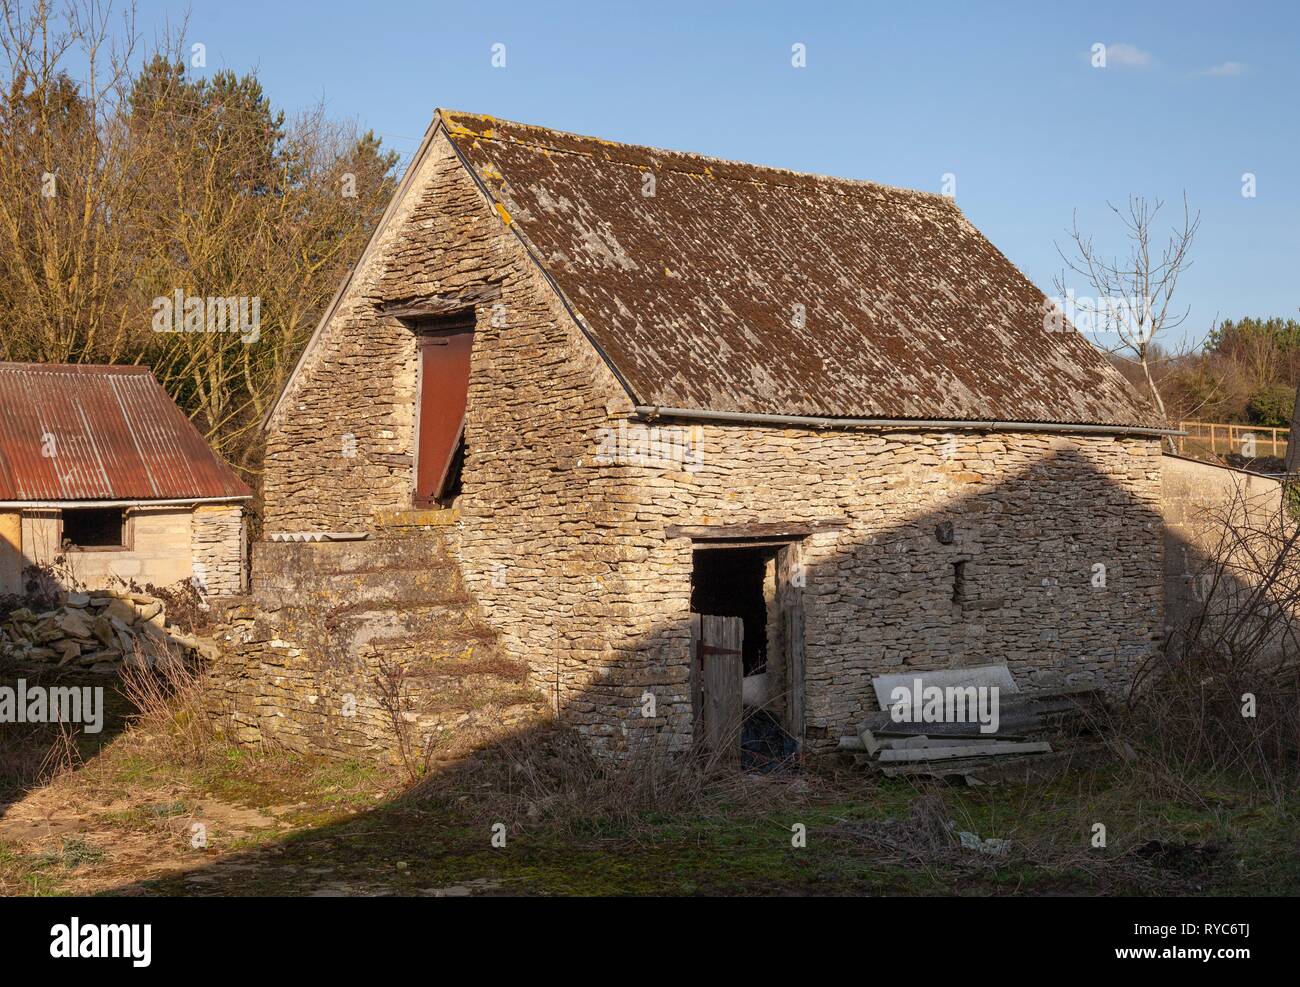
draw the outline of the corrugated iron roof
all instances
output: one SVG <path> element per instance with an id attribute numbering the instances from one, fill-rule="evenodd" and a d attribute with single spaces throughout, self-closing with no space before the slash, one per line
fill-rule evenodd
<path id="1" fill-rule="evenodd" d="M 569 302 L 593 338 L 642 404 L 729 412 L 863 418 L 977 420 L 1156 427 L 1167 426 L 1082 335 L 1044 329 L 1045 296 L 943 196 L 600 140 L 478 115 L 439 111 L 454 144 Z"/>
<path id="2" fill-rule="evenodd" d="M 214 452 L 149 371 L 141 367 L 0 363 L 0 501 L 170 500 L 248 497 L 252 492 Z"/>

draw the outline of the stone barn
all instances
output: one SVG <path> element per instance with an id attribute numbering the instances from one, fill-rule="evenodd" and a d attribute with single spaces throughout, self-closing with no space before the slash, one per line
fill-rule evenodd
<path id="1" fill-rule="evenodd" d="M 30 567 L 44 567 L 66 589 L 105 589 L 132 584 L 162 588 L 193 579 L 202 592 L 219 595 L 243 592 L 246 584 L 245 506 L 252 492 L 212 450 L 146 367 L 0 363 L 0 595 L 24 593 L 30 581 Z"/>
<path id="2" fill-rule="evenodd" d="M 1023 687 L 1089 682 L 1117 687 L 1158 647 L 1163 623 L 1159 437 L 1169 428 L 947 197 L 600 140 L 476 115 L 439 111 L 364 254 L 334 299 L 266 423 L 265 535 L 255 549 L 253 597 L 232 608 L 224 685 L 241 737 L 346 751 L 381 743 L 383 704 L 372 695 L 376 663 L 399 660 L 465 692 L 455 660 L 505 662 L 600 751 L 685 750 L 710 729 L 709 717 L 762 712 L 808 750 L 826 749 L 876 706 L 870 678 L 881 673 L 1005 663 Z M 477 711 L 494 725 L 513 722 L 506 703 Z M 465 707 L 439 728 L 471 730 L 475 719 Z"/>

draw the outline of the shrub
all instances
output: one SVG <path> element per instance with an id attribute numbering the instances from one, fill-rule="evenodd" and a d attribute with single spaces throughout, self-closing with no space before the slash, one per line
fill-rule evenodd
<path id="1" fill-rule="evenodd" d="M 1296 389 L 1283 384 L 1271 384 L 1253 393 L 1249 400 L 1247 410 L 1252 423 L 1270 427 L 1286 427 L 1290 423 L 1296 398 Z"/>

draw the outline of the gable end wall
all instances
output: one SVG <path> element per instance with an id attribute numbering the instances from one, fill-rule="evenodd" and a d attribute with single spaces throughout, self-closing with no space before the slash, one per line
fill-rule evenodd
<path id="1" fill-rule="evenodd" d="M 565 415 L 576 428 L 583 408 L 600 409 L 624 393 L 561 308 L 545 281 L 465 171 L 445 135 L 437 132 L 418 175 L 293 380 L 268 428 L 264 488 L 266 535 L 294 531 L 368 531 L 379 514 L 411 510 L 418 378 L 418 351 L 410 329 L 376 308 L 385 302 L 426 297 L 468 295 L 499 284 L 499 298 L 478 304 L 467 414 L 468 461 L 465 478 L 466 508 L 471 510 L 476 491 L 480 470 L 496 471 L 503 455 L 517 463 L 550 450 L 548 424 Z"/>

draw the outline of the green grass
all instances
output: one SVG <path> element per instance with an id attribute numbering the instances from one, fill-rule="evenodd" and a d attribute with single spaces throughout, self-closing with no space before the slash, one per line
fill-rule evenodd
<path id="1" fill-rule="evenodd" d="M 1261 799 L 1244 784 L 1220 777 L 1187 779 L 1194 796 L 1168 797 L 1129 765 L 1108 765 L 1071 773 L 1047 784 L 958 788 L 881 779 L 823 762 L 807 774 L 751 782 L 693 800 L 619 803 L 597 780 L 535 818 L 527 816 L 508 757 L 485 751 L 485 765 L 461 775 L 444 765 L 430 784 L 407 790 L 398 769 L 367 762 L 336 762 L 285 753 L 269 755 L 216 742 L 197 763 L 173 763 L 150 740 L 127 732 L 65 778 L 68 804 L 110 804 L 87 829 L 116 833 L 117 840 L 64 835 L 37 845 L 0 843 L 0 893 L 45 895 L 75 892 L 170 894 L 305 894 L 334 881 L 360 892 L 419 893 L 478 882 L 477 892 L 547 895 L 702 895 L 1161 894 L 1300 894 L 1300 857 L 1294 837 L 1300 823 L 1300 795 L 1278 805 Z M 908 821 L 922 796 L 940 819 L 984 838 L 1008 839 L 1013 850 L 1003 859 L 956 848 L 924 850 L 883 840 L 872 827 L 890 820 Z M 258 810 L 278 823 L 218 839 L 197 856 L 173 822 L 215 802 Z M 140 848 L 198 872 L 145 877 Z M 491 826 L 498 821 L 508 824 L 506 847 L 491 846 Z M 1156 840 L 1167 864 L 1136 854 Z M 1092 826 L 1106 826 L 1107 847 L 1091 847 Z M 793 847 L 791 826 L 806 826 L 807 846 Z M 1193 848 L 1220 847 L 1207 864 Z M 137 858 L 119 858 L 119 846 L 135 846 Z"/>
<path id="2" fill-rule="evenodd" d="M 231 875 L 228 891 L 258 894 L 291 894 L 303 892 L 309 869 L 330 865 L 329 879 L 406 894 L 483 880 L 494 882 L 500 892 L 551 895 L 708 894 L 910 894 L 1149 893 L 1154 889 L 1142 882 L 1126 883 L 1122 872 L 1100 885 L 1092 874 L 1097 860 L 1115 859 L 1124 846 L 1092 851 L 1087 830 L 1060 825 L 1061 813 L 1046 809 L 1012 817 L 1004 799 L 992 792 L 959 792 L 947 805 L 982 837 L 1003 836 L 1017 841 L 1063 841 L 1063 865 L 1045 865 L 1014 853 L 1004 862 L 975 861 L 956 850 L 925 865 L 852 843 L 838 831 L 842 824 L 905 817 L 916 792 L 900 785 L 874 788 L 871 800 L 833 801 L 747 816 L 653 812 L 616 823 L 597 820 L 574 828 L 540 825 L 511 828 L 504 849 L 490 846 L 490 820 L 444 804 L 385 804 L 363 815 L 319 821 L 310 830 L 295 832 L 258 851 L 268 866 Z M 1244 851 L 1207 875 L 1168 874 L 1170 885 L 1191 893 L 1293 893 L 1300 885 L 1292 840 L 1294 814 L 1259 810 L 1249 816 L 1249 841 L 1242 846 L 1243 819 L 1193 814 L 1181 806 L 1146 806 L 1127 816 L 1111 813 L 1113 827 L 1127 834 L 1120 844 L 1159 839 L 1180 842 L 1226 841 Z M 172 878 L 150 884 L 153 893 L 185 893 L 185 880 Z M 807 847 L 791 846 L 793 822 L 807 826 Z M 1121 794 L 1107 789 L 1094 807 Z M 1088 869 L 1070 865 L 1071 855 L 1089 863 Z M 1142 831 L 1127 836 L 1128 827 L 1142 824 Z"/>
<path id="3" fill-rule="evenodd" d="M 53 858 L 67 868 L 74 868 L 83 864 L 92 864 L 103 860 L 106 855 L 104 851 L 86 842 L 82 837 L 66 837 L 62 839 L 61 851 Z"/>

